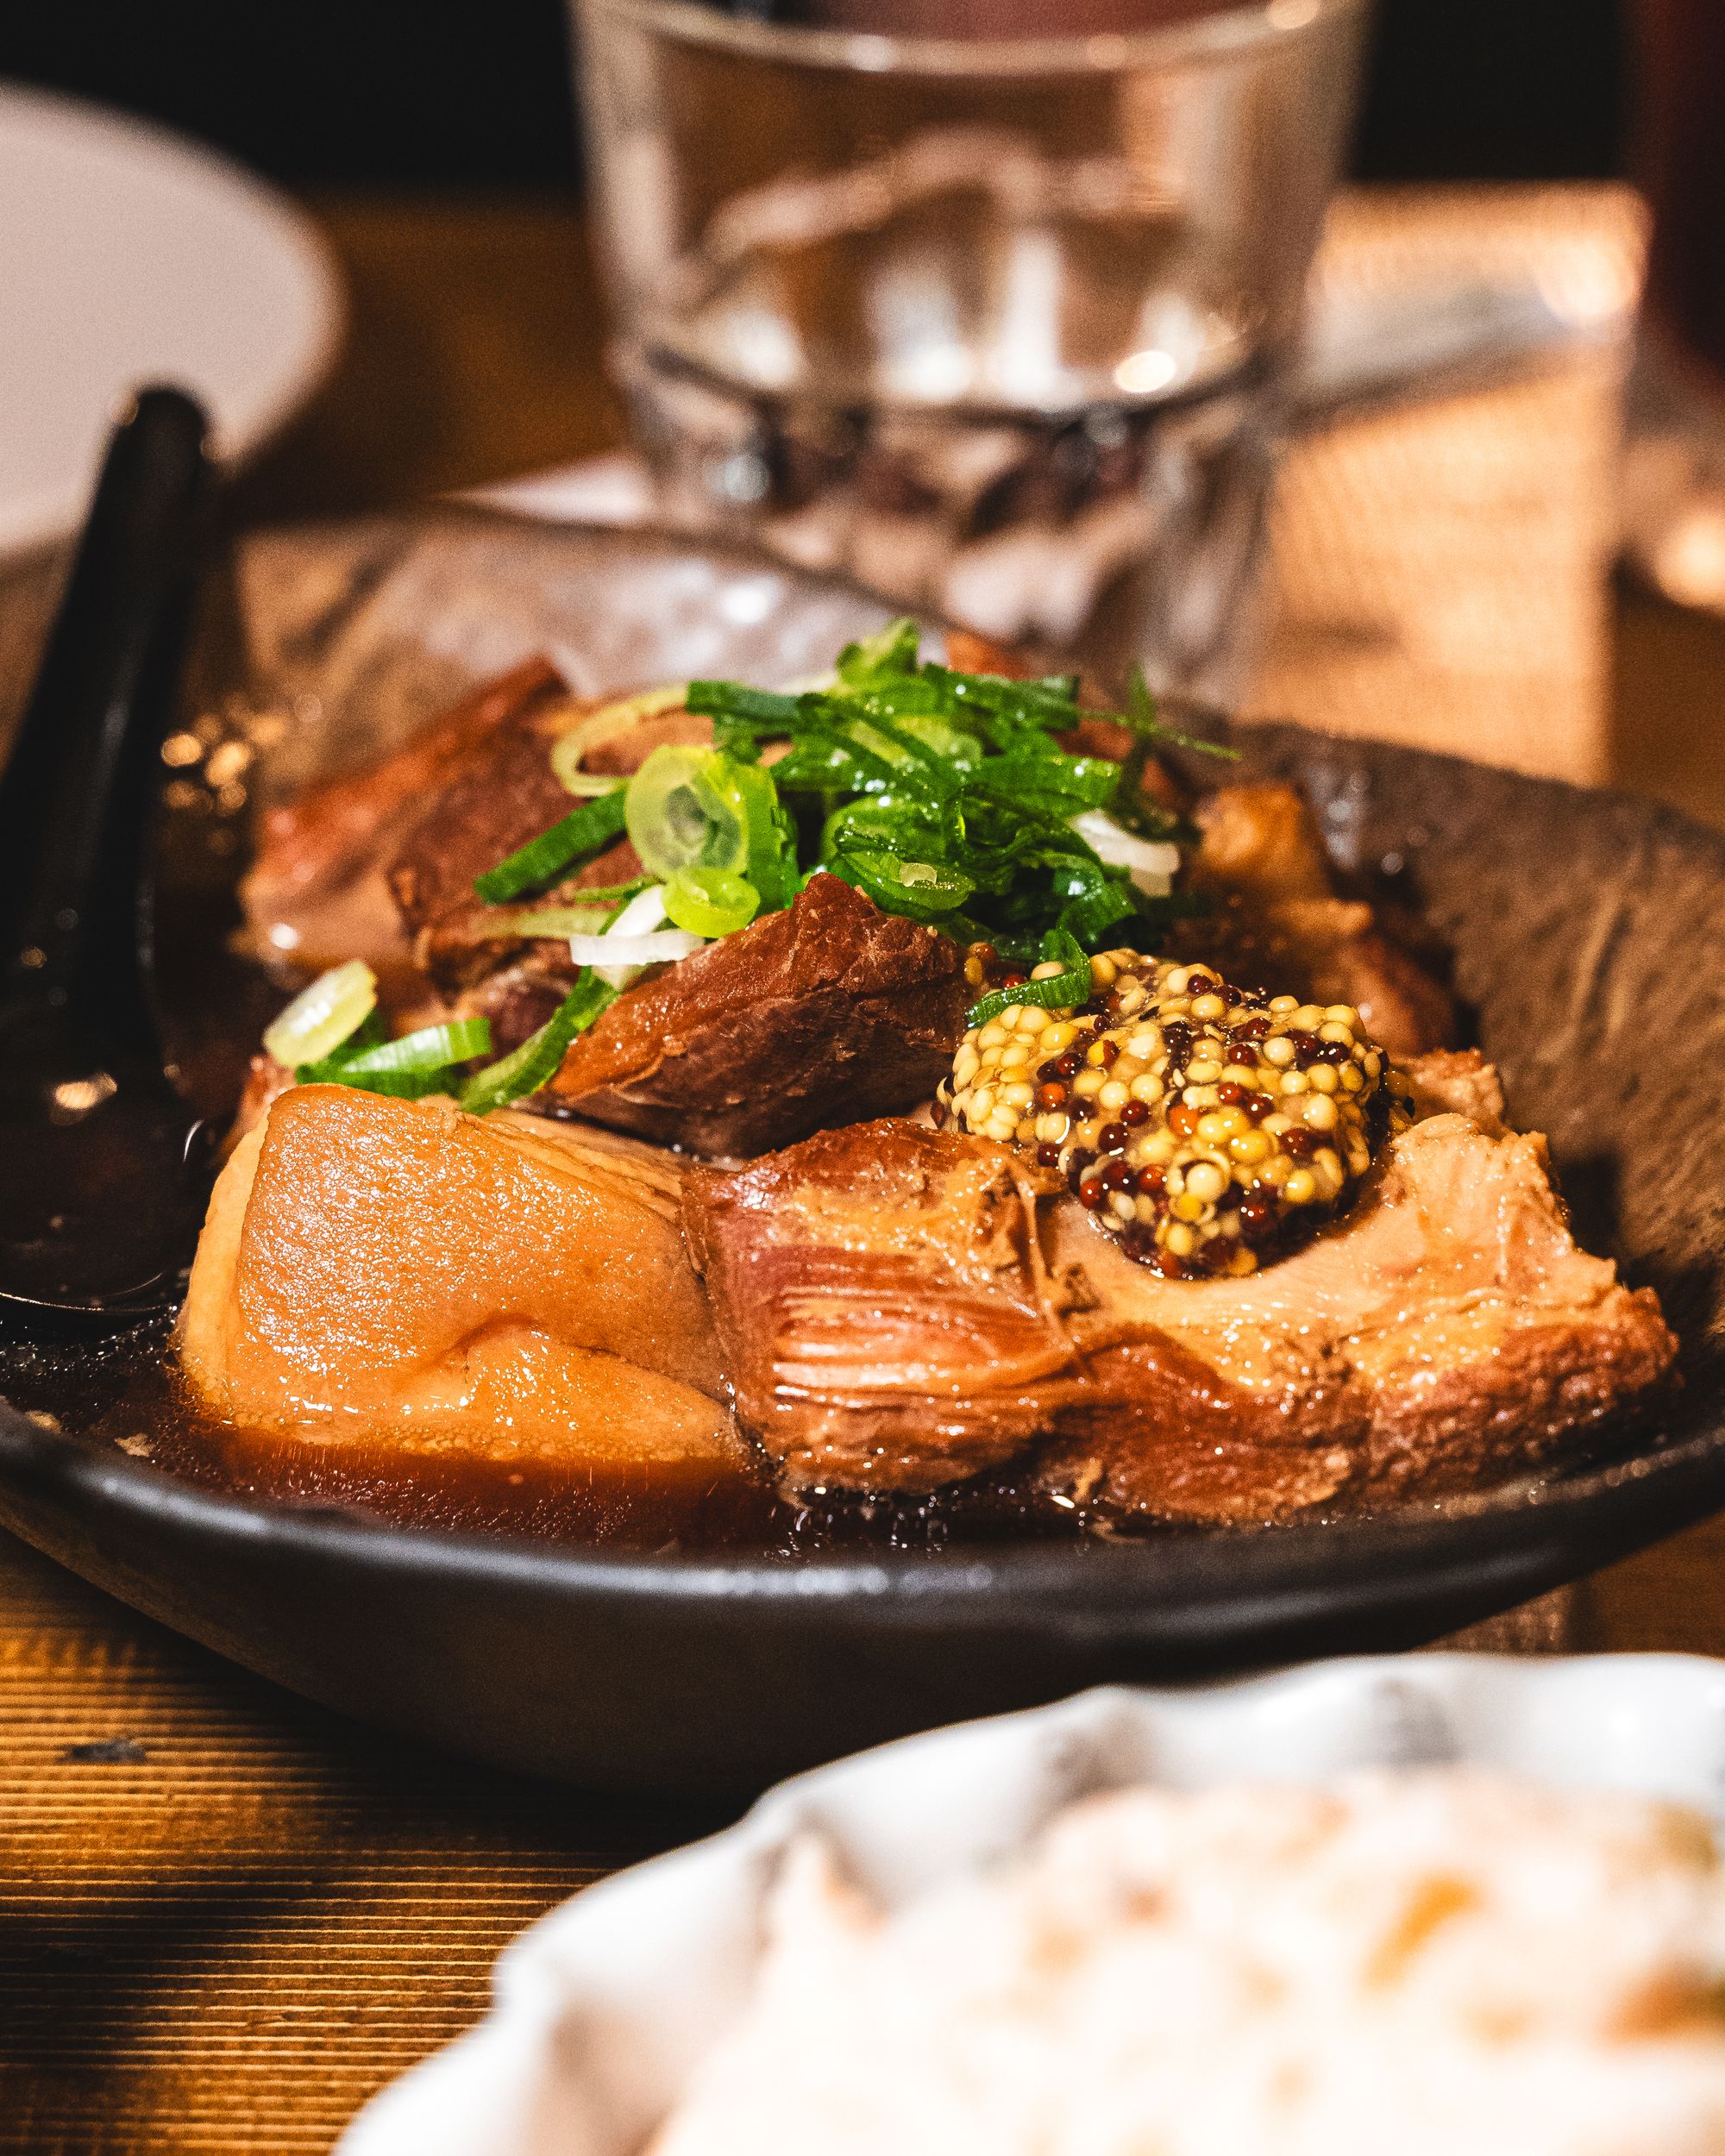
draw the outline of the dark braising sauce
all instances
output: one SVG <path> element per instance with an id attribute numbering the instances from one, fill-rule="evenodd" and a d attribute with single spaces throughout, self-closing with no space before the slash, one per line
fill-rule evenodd
<path id="1" fill-rule="evenodd" d="M 169 1339 L 159 1330 L 102 1346 L 0 1344 L 0 1398 L 103 1452 L 116 1449 L 200 1489 L 292 1505 L 343 1508 L 395 1524 L 466 1533 L 495 1533 L 644 1551 L 731 1550 L 792 1557 L 824 1550 L 930 1550 L 1024 1539 L 1082 1539 L 1107 1529 L 1076 1510 L 1002 1474 L 931 1495 L 871 1498 L 848 1492 L 787 1502 L 775 1492 L 766 1461 L 731 1478 L 642 1464 L 583 1465 L 577 1474 L 541 1459 L 498 1463 L 452 1453 L 415 1451 L 375 1436 L 322 1439 L 248 1433 L 216 1423 L 191 1401 L 177 1377 Z"/>

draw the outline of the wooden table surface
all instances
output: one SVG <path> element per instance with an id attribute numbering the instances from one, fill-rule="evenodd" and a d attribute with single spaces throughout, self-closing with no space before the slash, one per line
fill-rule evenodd
<path id="1" fill-rule="evenodd" d="M 599 1802 L 462 1766 L 340 1723 L 160 1630 L 0 1537 L 0 2149 L 42 2156 L 323 2149 L 373 2088 L 475 2018 L 494 1954 L 526 1921 L 595 1876 L 718 1823 L 714 1815 L 644 1802 Z M 402 504 L 583 456 L 617 442 L 620 417 L 600 368 L 599 316 L 579 218 L 562 204 L 331 201 L 313 204 L 349 277 L 352 333 L 336 373 L 304 417 L 242 483 L 244 512 L 258 521 Z M 1725 630 L 1618 591 L 1601 614 L 1596 761 L 1614 780 L 1725 823 Z M 1587 1583 L 1569 1611 L 1566 1636 L 1578 1646 L 1725 1652 L 1725 1521 L 1700 1527 Z M 1345 506 L 1358 440 L 1283 512 L 1285 528 L 1333 485 Z M 1320 580 L 1288 575 L 1283 595 L 1328 605 Z M 1578 195 L 1573 214 L 1604 230 L 1615 210 Z"/>

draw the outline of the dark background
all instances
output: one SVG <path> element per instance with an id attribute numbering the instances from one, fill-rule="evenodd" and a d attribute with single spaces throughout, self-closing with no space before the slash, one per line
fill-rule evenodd
<path id="1" fill-rule="evenodd" d="M 561 0 L 0 0 L 0 73 L 71 91 L 161 119 L 225 148 L 288 185 L 455 189 L 561 188 L 575 179 L 577 156 Z M 1623 104 L 1618 0 L 1380 0 L 1378 37 L 1355 164 L 1361 176 L 1383 179 L 1585 177 L 1617 169 Z"/>

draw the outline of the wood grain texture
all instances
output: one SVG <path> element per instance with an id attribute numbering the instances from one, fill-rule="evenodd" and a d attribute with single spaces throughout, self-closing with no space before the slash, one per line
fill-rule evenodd
<path id="1" fill-rule="evenodd" d="M 710 1814 L 585 1799 L 471 1770 L 356 1729 L 272 1689 L 110 1602 L 15 1544 L 0 1541 L 0 2151 L 68 2156 L 323 2150 L 366 2095 L 482 2010 L 491 1960 L 524 1923 L 604 1872 L 720 1823 Z M 601 371 L 599 320 L 576 216 L 564 205 L 330 202 L 316 205 L 349 274 L 353 340 L 327 392 L 243 484 L 249 518 L 381 507 L 587 454 L 617 439 L 618 416 Z M 1314 632 L 1281 650 L 1299 717 L 1343 722 L 1389 698 L 1414 739 L 1475 720 L 1481 694 L 1510 723 L 1528 696 L 1510 641 L 1490 640 L 1490 667 L 1421 702 L 1443 668 L 1414 674 L 1322 641 L 1365 561 L 1394 558 L 1397 608 L 1445 570 L 1478 588 L 1463 482 L 1507 443 L 1523 474 L 1520 429 L 1557 423 L 1534 385 L 1371 423 L 1379 459 L 1368 484 L 1366 435 L 1313 446 L 1316 478 L 1295 459 L 1282 512 L 1283 591 Z M 1725 631 L 1621 595 L 1613 617 L 1584 593 L 1541 616 L 1542 635 L 1598 637 L 1558 648 L 1560 693 L 1596 698 L 1597 730 L 1582 744 L 1625 782 L 1725 819 Z M 1603 1575 L 1581 1592 L 1470 1634 L 1469 1645 L 1725 1648 L 1725 1522 L 1713 1522 Z M 1530 205 L 1498 198 L 1515 230 L 1434 204 L 1452 247 L 1520 245 Z M 1517 762 L 1575 754 L 1543 690 Z M 1423 556 L 1404 519 L 1417 512 L 1452 525 L 1451 539 Z M 13 572 L 40 620 L 52 565 Z M 1590 426 L 1609 411 L 1592 388 L 1564 410 Z M 1449 491 L 1436 506 L 1414 499 L 1435 470 Z M 29 638 L 0 652 L 11 687 Z M 1600 443 L 1580 441 L 1578 468 L 1597 473 Z M 1447 448 L 1414 436 L 1441 423 Z"/>
<path id="2" fill-rule="evenodd" d="M 0 2149 L 32 2153 L 322 2150 L 374 2087 L 472 2021 L 483 2008 L 491 1961 L 523 1926 L 593 1877 L 718 1824 L 711 1814 L 586 1799 L 476 1771 L 374 1737 L 284 1695 L 113 1604 L 13 1542 L 0 1542 Z"/>

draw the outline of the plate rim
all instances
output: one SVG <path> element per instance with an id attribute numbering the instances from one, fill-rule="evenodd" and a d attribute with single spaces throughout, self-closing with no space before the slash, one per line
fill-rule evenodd
<path id="1" fill-rule="evenodd" d="M 1145 1582 L 1180 1580 L 1178 1595 L 1157 1595 L 1156 1636 L 1170 1645 L 1263 1633 L 1272 1620 L 1289 1634 L 1364 1598 L 1379 1613 L 1419 1604 L 1486 1565 L 1506 1582 L 1497 1608 L 1578 1576 L 1725 1507 L 1725 1395 L 1703 1403 L 1684 1434 L 1662 1445 L 1654 1423 L 1636 1441 L 1566 1474 L 1525 1476 L 1426 1513 L 1420 1500 L 1372 1514 L 1195 1528 L 1114 1543 L 1026 1539 L 923 1550 L 825 1551 L 780 1557 L 747 1550 L 644 1551 L 399 1524 L 345 1507 L 202 1489 L 139 1460 L 42 1428 L 0 1401 L 0 1497 L 29 1492 L 66 1516 L 88 1508 L 160 1521 L 219 1545 L 268 1545 L 310 1560 L 455 1583 L 482 1578 L 555 1597 L 800 1612 L 862 1602 L 894 1622 L 997 1625 L 1012 1612 L 1115 1637 L 1132 1615 L 1145 1623 Z M 802 584 L 880 599 L 858 584 L 773 557 L 742 538 L 646 524 L 551 523 L 495 504 L 448 500 L 417 509 L 296 520 L 252 536 L 268 542 L 463 525 L 476 532 L 505 529 L 543 545 L 562 536 L 705 552 Z M 1377 737 L 1332 734 L 1290 721 L 1235 722 L 1281 754 L 1386 755 L 1435 769 L 1486 773 L 1506 786 L 1606 804 L 1712 856 L 1725 883 L 1725 835 L 1665 803 Z M 1216 1583 L 1216 1551 L 1258 1551 L 1231 1592 Z M 1591 1528 L 1585 1564 L 1559 1562 L 1554 1550 Z M 1361 1558 L 1338 1581 L 1333 1555 L 1343 1545 Z M 1238 1621 L 1218 1631 L 1218 1618 L 1233 1608 Z"/>
<path id="2" fill-rule="evenodd" d="M 350 317 L 346 285 L 333 249 L 311 217 L 282 190 L 224 151 L 155 120 L 50 87 L 14 78 L 0 78 L 0 133 L 14 111 L 37 123 L 53 123 L 139 161 L 170 167 L 205 191 L 218 190 L 245 210 L 255 231 L 266 234 L 281 257 L 292 260 L 304 309 L 292 358 L 266 393 L 254 398 L 243 426 L 226 425 L 214 414 L 217 455 L 237 468 L 250 461 L 280 433 L 329 376 L 344 343 Z M 62 486 L 0 503 L 0 565 L 66 539 L 83 517 L 100 440 L 92 432 L 89 469 Z"/>

